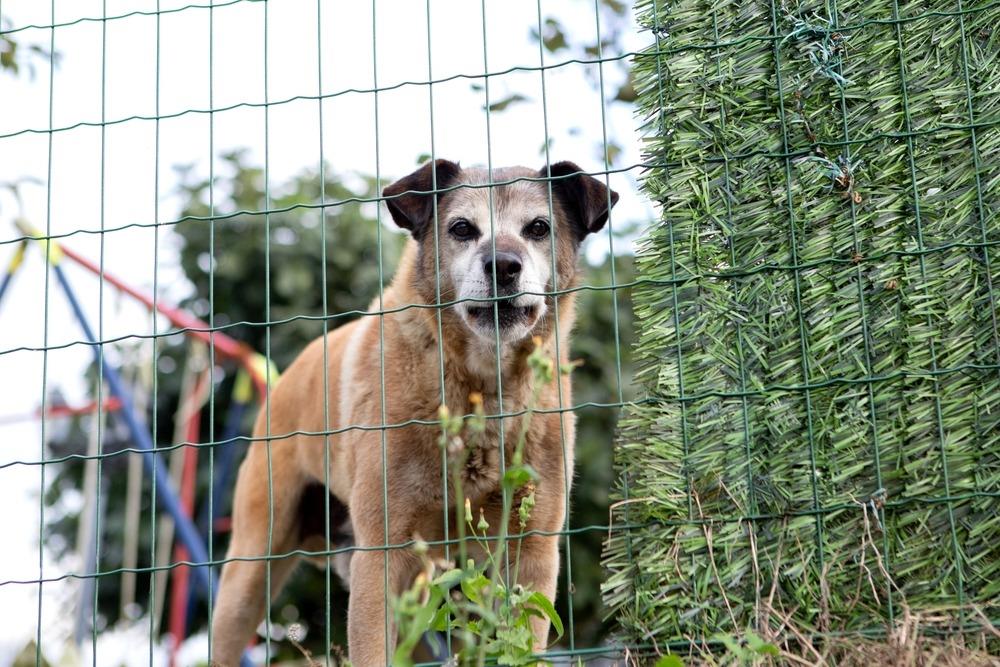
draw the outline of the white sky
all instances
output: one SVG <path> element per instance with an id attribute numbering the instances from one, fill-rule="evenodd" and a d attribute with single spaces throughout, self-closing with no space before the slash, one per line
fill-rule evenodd
<path id="1" fill-rule="evenodd" d="M 196 175 L 208 177 L 210 115 L 191 112 L 159 123 L 159 188 L 157 192 L 156 123 L 141 118 L 106 127 L 102 199 L 102 131 L 94 126 L 53 133 L 50 182 L 47 132 L 30 132 L 0 139 L 0 184 L 26 178 L 19 205 L 9 191 L 0 191 L 0 266 L 5 266 L 19 236 L 12 223 L 18 215 L 55 234 L 175 220 L 179 211 L 174 165 L 194 163 Z M 47 356 L 47 386 L 59 386 L 74 404 L 89 399 L 81 375 L 91 356 L 88 346 L 76 345 L 50 352 L 11 349 L 70 344 L 83 338 L 53 277 L 48 283 L 38 247 L 33 249 L 0 306 L 0 464 L 42 458 L 39 423 L 4 424 L 4 418 L 37 410 L 42 397 L 43 359 Z M 244 1 L 214 9 L 214 81 L 210 105 L 208 8 L 195 8 L 160 16 L 159 115 L 264 101 L 264 3 Z M 102 120 L 102 64 L 106 120 L 156 115 L 156 17 L 136 16 L 106 22 L 106 58 L 102 58 L 102 23 L 90 20 L 55 30 L 55 47 L 62 57 L 52 82 L 52 125 L 58 127 Z M 268 3 L 268 100 L 273 101 L 318 94 L 317 64 L 322 62 L 322 93 L 374 87 L 371 2 L 322 3 L 322 59 L 317 56 L 316 0 L 273 0 Z M 483 79 L 460 79 L 433 85 L 435 154 L 468 164 L 485 164 L 542 166 L 544 134 L 540 73 L 513 73 L 490 78 L 491 102 L 517 92 L 530 99 L 491 116 L 488 149 L 483 94 L 469 87 Z M 323 100 L 324 156 L 333 173 L 361 172 L 395 179 L 415 169 L 417 155 L 431 153 L 431 109 L 427 85 L 409 85 L 379 93 L 378 155 L 372 93 L 349 93 Z M 540 65 L 539 51 L 528 35 L 537 20 L 536 0 L 489 0 L 486 4 L 488 66 L 484 65 L 481 5 L 471 0 L 430 0 L 433 79 Z M 545 72 L 552 161 L 570 159 L 591 170 L 603 169 L 596 150 L 602 134 L 601 98 L 584 76 L 587 68 L 596 77 L 598 67 L 573 64 Z M 0 532 L 7 540 L 0 554 L 0 581 L 38 578 L 39 466 L 14 465 L 0 470 Z M 376 24 L 378 87 L 429 79 L 425 3 L 412 0 L 378 0 Z M 161 229 L 158 257 L 152 228 L 130 228 L 103 235 L 103 257 L 106 270 L 149 292 L 157 270 L 162 299 L 172 302 L 188 294 L 169 226 Z M 267 151 L 272 184 L 319 165 L 318 102 L 313 98 L 270 107 Z M 36 77 L 0 75 L 0 135 L 49 127 L 49 69 L 46 61 L 35 58 Z M 105 286 L 102 313 L 98 280 L 70 264 L 66 269 L 93 326 L 106 338 L 153 331 L 147 312 Z M 0 585 L 0 667 L 36 633 L 38 586 Z M 215 156 L 237 147 L 250 147 L 251 163 L 265 164 L 264 109 L 242 107 L 214 114 Z M 43 587 L 43 646 L 50 658 L 58 658 L 71 628 L 75 582 L 68 580 Z M 542 16 L 557 16 L 575 41 L 592 43 L 596 34 L 593 3 L 586 0 L 542 0 Z M 606 107 L 608 136 L 624 148 L 620 163 L 627 166 L 640 161 L 630 110 L 621 104 Z M 611 186 L 623 195 L 612 222 L 648 221 L 653 215 L 636 192 L 633 175 L 611 175 Z M 0 0 L 1 14 L 15 26 L 52 24 L 49 1 Z M 101 643 L 99 663 L 120 652 L 123 664 L 146 664 L 147 644 L 144 640 Z M 94 0 L 56 1 L 55 22 L 102 16 L 102 2 Z M 67 245 L 98 262 L 101 258 L 101 234 L 79 233 L 64 240 Z M 157 9 L 155 0 L 106 0 L 107 16 Z M 29 29 L 15 34 L 21 45 L 49 43 L 50 30 Z M 622 68 L 614 64 L 604 66 L 609 100 L 622 80 Z M 44 577 L 53 577 L 77 567 L 46 558 Z M 160 10 L 186 6 L 193 0 L 160 0 Z M 638 50 L 639 38 L 632 31 L 623 40 L 626 51 Z M 606 234 L 589 241 L 592 253 L 608 245 Z M 565 52 L 544 55 L 548 65 L 572 57 Z"/>

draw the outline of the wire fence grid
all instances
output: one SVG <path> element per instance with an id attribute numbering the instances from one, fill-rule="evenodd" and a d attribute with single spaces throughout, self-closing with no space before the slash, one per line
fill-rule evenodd
<path id="1" fill-rule="evenodd" d="M 233 462 L 239 447 L 265 444 L 271 497 L 271 442 L 304 436 L 324 439 L 352 431 L 377 432 L 382 450 L 383 507 L 388 507 L 386 434 L 396 428 L 441 426 L 440 420 L 389 421 L 386 411 L 384 342 L 379 345 L 382 417 L 379 423 L 336 425 L 326 402 L 322 430 L 272 432 L 270 389 L 308 335 L 327 337 L 341 322 L 372 317 L 384 341 L 383 319 L 409 309 L 429 309 L 437 315 L 441 403 L 446 391 L 440 312 L 463 301 L 444 297 L 438 277 L 436 301 L 385 308 L 383 298 L 401 242 L 383 215 L 381 186 L 391 180 L 381 160 L 385 131 L 384 95 L 407 88 L 425 90 L 430 136 L 421 161 L 441 157 L 435 137 L 435 88 L 467 81 L 481 97 L 485 167 L 493 172 L 495 118 L 513 100 L 505 76 L 535 76 L 540 89 L 540 155 L 547 169 L 553 162 L 546 76 L 578 68 L 594 73 L 589 103 L 598 109 L 600 168 L 586 173 L 610 185 L 612 178 L 635 173 L 644 165 L 614 163 L 606 113 L 604 65 L 620 66 L 633 55 L 602 37 L 601 15 L 627 21 L 627 6 L 601 0 L 573 5 L 588 16 L 595 43 L 586 57 L 554 58 L 542 35 L 571 32 L 547 16 L 542 2 L 523 4 L 537 38 L 537 62 L 491 69 L 488 2 L 479 3 L 482 55 L 467 62 L 468 72 L 434 77 L 432 2 L 424 3 L 425 25 L 413 42 L 426 50 L 426 78 L 381 83 L 379 61 L 400 57 L 398 45 L 383 45 L 378 38 L 387 8 L 370 4 L 370 86 L 329 87 L 324 80 L 324 16 L 338 9 L 315 2 L 315 92 L 275 98 L 270 2 L 253 0 L 170 6 L 116 13 L 102 0 L 99 13 L 60 20 L 67 10 L 51 0 L 48 20 L 18 25 L 5 19 L 11 3 L 0 3 L 0 39 L 16 73 L 15 52 L 42 34 L 29 56 L 48 69 L 47 123 L 3 124 L 0 143 L 42 139 L 45 179 L 10 182 L 16 228 L 0 237 L 0 246 L 12 252 L 0 295 L 32 289 L 43 305 L 40 344 L 0 344 L 0 358 L 41 357 L 38 446 L 0 460 L 0 471 L 37 477 L 37 576 L 0 576 L 0 590 L 36 587 L 35 603 L 18 614 L 34 616 L 34 638 L 17 660 L 48 665 L 66 642 L 98 665 L 116 659 L 160 664 L 166 641 L 171 665 L 202 652 L 178 653 L 187 634 L 204 649 L 211 642 L 212 592 L 222 565 Z M 588 355 L 599 367 L 583 400 L 564 400 L 538 413 L 600 413 L 596 421 L 613 425 L 616 411 L 630 399 L 618 316 L 628 308 L 619 291 L 632 287 L 627 236 L 616 231 L 613 218 L 593 245 L 606 244 L 600 264 L 604 283 L 552 284 L 537 296 L 591 298 L 590 314 L 608 330 L 589 333 L 606 347 Z M 393 544 L 386 538 L 381 546 L 281 551 L 271 545 L 272 500 L 267 553 L 239 560 L 265 560 L 269 591 L 272 562 L 300 556 L 326 557 L 318 579 L 323 592 L 292 589 L 284 598 L 313 597 L 320 611 L 298 624 L 266 594 L 265 613 L 254 658 L 268 663 L 301 657 L 298 640 L 289 639 L 289 625 L 312 629 L 309 647 L 326 665 L 338 662 L 337 645 L 343 645 L 343 593 L 334 580 L 330 557 L 360 551 L 410 549 L 415 541 Z M 153 113 L 118 113 L 110 110 L 108 35 L 143 20 L 154 24 Z M 230 9 L 259 6 L 261 32 L 243 38 L 259 41 L 263 63 L 258 99 L 219 104 L 215 38 Z M 207 27 L 207 105 L 177 109 L 161 96 L 167 21 L 198 14 Z M 548 652 L 553 660 L 617 654 L 597 642 L 606 631 L 598 614 L 586 610 L 584 636 L 575 629 L 575 539 L 590 538 L 591 562 L 608 524 L 570 525 L 569 487 L 565 523 L 559 531 L 527 531 L 563 539 L 559 604 L 568 631 L 562 645 Z M 324 141 L 332 101 L 353 97 L 369 100 L 373 134 L 372 174 L 361 188 L 338 185 Z M 57 113 L 60 65 L 60 35 L 89 25 L 99 37 L 99 120 Z M 62 220 L 54 187 L 61 145 L 88 131 L 98 133 L 97 211 L 92 224 Z M 316 127 L 315 172 L 278 188 L 271 169 L 277 113 L 296 104 L 312 104 Z M 152 165 L 152 205 L 144 216 L 110 211 L 121 187 L 111 175 L 112 132 L 138 125 L 154 128 L 152 145 L 133 149 L 130 160 Z M 208 174 L 198 183 L 164 174 L 167 122 L 205 117 Z M 105 239 L 139 232 L 152 249 L 151 280 L 143 291 L 120 274 Z M 262 113 L 260 166 L 238 150 L 219 156 L 224 114 L 248 110 Z M 60 394 L 65 355 L 93 354 L 83 369 L 90 400 L 84 408 L 71 407 Z M 289 303 L 285 267 L 306 260 L 316 292 L 314 304 Z M 180 264 L 198 294 L 178 297 L 159 267 L 179 246 Z M 70 580 L 78 583 L 61 594 L 75 617 L 70 637 L 51 618 L 51 587 Z M 246 251 L 256 291 L 241 285 L 224 263 L 247 238 L 260 247 Z M 500 352 L 496 353 L 499 408 L 484 419 L 503 423 L 536 410 L 504 408 Z M 526 179 L 548 184 L 550 219 L 553 175 L 491 181 L 485 185 L 432 188 L 432 195 L 463 187 L 489 187 L 493 230 L 492 188 Z M 152 314 L 120 323 L 114 294 L 132 297 Z M 44 190 L 44 218 L 34 218 L 21 196 L 34 185 Z M 43 257 L 44 280 L 15 280 L 37 249 Z M 247 427 L 256 390 L 267 433 L 252 438 Z M 185 197 L 179 215 L 162 215 L 176 179 Z M 442 513 L 446 539 L 429 542 L 447 548 L 459 543 L 448 531 L 448 501 Z M 339 245 L 348 246 L 359 266 L 343 271 Z M 98 293 L 77 289 L 87 271 L 97 277 Z M 291 228 L 310 249 L 306 253 L 281 235 Z M 125 625 L 127 649 L 105 640 Z M 74 490 L 84 495 L 79 511 L 61 495 Z M 593 608 L 598 588 L 591 575 L 584 585 Z M 95 248 L 96 262 L 71 246 L 83 242 Z M 367 270 L 364 295 L 358 282 L 337 283 Z M 501 427 L 499 452 L 501 476 L 507 465 Z M 448 498 L 447 465 L 442 452 L 442 490 Z M 364 231 L 342 229 L 356 219 L 369 224 Z M 608 458 L 612 428 L 600 428 Z M 73 318 L 60 315 L 60 292 Z M 61 330 L 72 322 L 83 337 Z M 328 494 L 322 515 L 332 514 Z M 256 307 L 238 308 L 241 297 Z M 569 356 L 556 345 L 556 359 Z"/>
<path id="2" fill-rule="evenodd" d="M 639 0 L 635 9 L 648 48 L 628 49 L 605 38 L 601 20 L 633 11 L 612 1 L 579 2 L 597 41 L 579 55 L 556 43 L 567 37 L 540 0 L 530 5 L 538 62 L 493 66 L 488 2 L 478 3 L 480 53 L 468 55 L 459 74 L 435 75 L 433 2 L 427 1 L 410 50 L 427 64 L 425 76 L 380 82 L 380 62 L 398 57 L 399 44 L 380 40 L 385 8 L 369 7 L 369 84 L 325 85 L 323 20 L 338 8 L 315 2 L 316 79 L 314 91 L 276 96 L 269 1 L 241 0 L 108 12 L 60 20 L 53 0 L 47 22 L 0 25 L 0 46 L 36 33 L 49 36 L 38 56 L 55 72 L 59 32 L 92 25 L 100 33 L 100 119 L 56 116 L 55 76 L 48 77 L 47 121 L 0 127 L 0 143 L 39 140 L 45 157 L 44 220 L 24 220 L 0 242 L 14 257 L 0 288 L 1 300 L 32 245 L 45 257 L 41 342 L 0 343 L 0 359 L 41 355 L 39 446 L 0 460 L 0 474 L 35 475 L 37 489 L 90 488 L 86 514 L 68 522 L 65 501 L 38 501 L 37 576 L 0 576 L 0 591 L 35 586 L 33 664 L 42 665 L 51 646 L 44 588 L 73 579 L 74 639 L 98 665 L 103 621 L 132 620 L 149 665 L 162 659 L 161 635 L 211 627 L 212 603 L 176 591 L 213 587 L 223 563 L 232 459 L 248 444 L 270 443 L 296 437 L 328 438 L 352 431 L 378 432 L 384 479 L 388 434 L 397 429 L 440 426 L 436 419 L 390 420 L 385 411 L 385 359 L 380 355 L 382 417 L 379 423 L 335 425 L 327 404 L 322 429 L 275 434 L 270 426 L 272 384 L 306 341 L 355 318 L 383 319 L 408 308 L 436 314 L 441 403 L 446 395 L 440 312 L 463 301 L 446 298 L 437 279 L 435 303 L 385 307 L 383 293 L 401 243 L 382 213 L 381 186 L 394 178 L 379 157 L 400 129 L 387 122 L 386 95 L 412 89 L 425 93 L 429 131 L 423 159 L 444 157 L 434 91 L 459 82 L 480 94 L 485 166 L 493 170 L 498 117 L 517 104 L 506 77 L 538 77 L 541 157 L 547 167 L 557 159 L 548 78 L 581 69 L 593 73 L 592 98 L 576 102 L 599 109 L 599 168 L 586 171 L 603 182 L 638 176 L 660 219 L 643 230 L 634 271 L 626 247 L 634 233 L 608 222 L 600 280 L 591 261 L 580 285 L 550 285 L 540 297 L 574 295 L 585 305 L 574 343 L 586 358 L 574 399 L 538 413 L 579 415 L 583 439 L 607 450 L 579 449 L 577 489 L 562 530 L 527 532 L 560 536 L 562 571 L 557 599 L 568 633 L 546 656 L 556 662 L 611 660 L 714 648 L 751 627 L 776 643 L 887 636 L 907 611 L 945 610 L 923 633 L 977 637 L 997 622 L 997 454 L 1000 450 L 1000 340 L 994 284 L 1000 220 L 998 2 L 805 0 L 797 3 Z M 390 542 L 387 511 L 383 545 L 275 551 L 250 559 L 271 562 L 298 557 L 326 557 L 327 566 L 289 590 L 279 608 L 268 594 L 256 658 L 268 662 L 302 657 L 287 633 L 291 625 L 314 628 L 309 645 L 324 665 L 337 663 L 346 596 L 336 583 L 330 557 L 361 551 L 411 549 L 415 541 Z M 142 19 L 155 23 L 154 112 L 107 112 L 107 30 Z M 200 13 L 207 27 L 207 102 L 176 109 L 161 99 L 161 22 Z M 152 123 L 153 203 L 148 214 L 106 226 L 117 190 L 106 180 L 109 131 Z M 226 9 L 259 6 L 262 73 L 254 99 L 219 100 L 214 36 Z M 61 224 L 52 189 L 58 141 L 82 132 L 98 133 L 98 224 Z M 106 327 L 106 283 L 127 293 L 104 238 L 135 233 L 153 248 L 148 327 Z M 368 100 L 372 139 L 370 179 L 358 187 L 341 184 L 329 163 L 330 102 Z M 161 123 L 194 118 L 207 120 L 208 175 L 180 172 L 181 206 L 165 217 Z M 272 166 L 284 109 L 309 104 L 317 131 L 315 172 L 277 185 Z M 640 160 L 615 158 L 604 68 L 631 65 L 635 99 L 646 151 Z M 65 353 L 92 351 L 87 374 L 95 416 L 67 436 L 51 385 Z M 222 113 L 260 112 L 260 164 L 236 150 L 219 158 Z M 157 261 L 169 242 L 198 293 L 173 308 Z M 71 262 L 98 275 L 95 329 L 73 288 Z M 84 337 L 49 330 L 57 289 L 68 296 Z M 70 569 L 51 562 L 52 534 L 77 548 L 83 559 Z M 262 438 L 247 434 L 254 388 L 268 428 Z M 238 250 L 257 264 L 243 274 L 220 260 Z M 145 552 L 129 561 L 112 552 L 137 539 Z M 505 409 L 502 401 L 487 420 L 514 420 L 527 411 Z M 619 409 L 624 417 L 611 474 L 609 454 Z M 70 247 L 96 238 L 96 263 Z M 445 539 L 430 541 L 454 554 L 445 503 Z M 197 355 L 177 343 L 184 336 L 207 344 Z M 144 499 L 119 517 L 112 500 Z M 632 360 L 631 294 L 635 294 L 635 366 Z M 326 544 L 330 544 L 328 496 L 323 508 Z M 446 457 L 442 453 L 442 490 L 448 494 Z M 313 598 L 312 610 L 288 603 Z M 500 468 L 507 468 L 501 427 Z"/>

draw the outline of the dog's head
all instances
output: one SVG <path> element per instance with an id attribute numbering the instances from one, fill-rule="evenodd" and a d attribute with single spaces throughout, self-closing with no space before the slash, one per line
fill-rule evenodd
<path id="1" fill-rule="evenodd" d="M 498 324 L 501 343 L 512 343 L 543 331 L 548 325 L 547 313 L 554 301 L 544 293 L 574 285 L 579 246 L 587 234 L 601 230 L 619 196 L 571 162 L 561 162 L 536 170 L 520 167 L 494 169 L 491 176 L 485 168 L 462 169 L 458 164 L 440 158 L 385 188 L 383 194 L 395 223 L 410 232 L 421 248 L 416 288 L 432 302 L 436 291 L 434 271 L 439 269 L 441 301 L 458 302 L 452 310 L 472 333 L 488 341 L 496 341 Z"/>

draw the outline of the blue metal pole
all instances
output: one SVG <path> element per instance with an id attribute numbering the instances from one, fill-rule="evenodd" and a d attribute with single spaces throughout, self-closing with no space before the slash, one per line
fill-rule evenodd
<path id="1" fill-rule="evenodd" d="M 4 276 L 2 281 L 0 281 L 0 299 L 1 301 L 4 294 L 12 279 L 13 273 L 8 271 Z"/>
<path id="2" fill-rule="evenodd" d="M 111 393 L 121 401 L 121 414 L 136 445 L 149 454 L 142 457 L 145 466 L 156 478 L 159 500 L 175 521 L 177 533 L 190 554 L 194 562 L 203 564 L 192 567 L 196 579 L 201 587 L 214 599 L 214 590 L 209 591 L 208 562 L 207 552 L 193 523 L 184 513 L 177 497 L 171 487 L 166 465 L 162 463 L 154 468 L 154 457 L 158 457 L 149 433 L 139 420 L 130 397 L 120 377 L 115 370 L 100 354 L 96 344 L 97 340 L 68 281 L 62 268 L 57 264 L 51 264 L 56 276 L 63 289 L 86 338 L 92 345 L 95 359 L 102 367 L 103 375 L 108 383 Z"/>
<path id="3" fill-rule="evenodd" d="M 0 301 L 3 297 L 15 274 L 22 262 L 26 249 L 27 241 L 22 241 L 18 246 L 8 265 L 6 272 L 0 284 Z"/>
<path id="4" fill-rule="evenodd" d="M 77 647 L 81 647 L 87 628 L 88 612 L 93 612 L 88 604 L 93 598 L 95 583 L 94 578 L 86 578 L 82 582 L 76 616 L 74 634 L 74 642 Z M 86 571 L 91 572 L 96 569 L 97 551 L 99 547 L 100 538 L 96 529 L 98 524 L 95 520 L 94 526 L 90 533 L 87 546 Z M 96 510 L 102 524 L 106 513 L 106 500 L 99 491 L 97 495 L 102 499 Z M 98 490 L 103 485 L 103 480 L 98 476 L 97 483 Z M 95 621 L 91 615 L 90 621 L 92 628 Z"/>
<path id="5" fill-rule="evenodd" d="M 221 437 L 221 449 L 215 464 L 216 472 L 212 487 L 212 506 L 216 514 L 223 512 L 223 499 L 229 487 L 238 444 L 236 441 L 242 421 L 249 403 L 234 399 L 230 406 L 225 427 Z M 213 534 L 212 521 L 208 514 L 208 505 L 205 505 L 200 523 L 208 535 Z"/>
<path id="6" fill-rule="evenodd" d="M 192 567 L 197 582 L 206 593 L 211 605 L 214 600 L 218 582 L 216 577 L 210 587 L 207 570 L 209 566 L 207 553 L 194 524 L 183 512 L 178 498 L 173 492 L 167 472 L 167 467 L 162 461 L 154 470 L 153 457 L 158 457 L 148 430 L 140 423 L 129 395 L 119 375 L 102 357 L 96 344 L 97 340 L 61 267 L 56 262 L 50 262 L 54 272 L 63 289 L 87 340 L 93 344 L 94 357 L 102 366 L 102 371 L 111 391 L 121 402 L 121 414 L 135 443 L 149 454 L 142 457 L 144 465 L 156 478 L 159 500 L 173 518 L 178 535 L 190 554 L 194 562 L 204 564 Z M 253 662 L 245 651 L 240 660 L 240 667 L 253 667 Z"/>
<path id="7" fill-rule="evenodd" d="M 231 402 L 221 440 L 222 448 L 215 462 L 216 471 L 211 490 L 212 500 L 211 505 L 205 503 L 197 525 L 205 536 L 206 543 L 214 538 L 214 517 L 210 516 L 209 511 L 210 506 L 216 514 L 222 512 L 222 500 L 229 485 L 237 444 L 236 439 L 244 415 L 248 406 L 247 402 L 234 398 Z M 189 618 L 193 615 L 196 596 L 193 589 L 189 596 L 187 613 Z"/>

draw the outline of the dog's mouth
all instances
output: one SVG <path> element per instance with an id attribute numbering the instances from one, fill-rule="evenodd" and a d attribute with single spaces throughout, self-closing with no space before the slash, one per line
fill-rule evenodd
<path id="1" fill-rule="evenodd" d="M 492 302 L 471 302 L 465 304 L 465 310 L 470 320 L 479 326 L 492 329 L 497 321 L 501 330 L 521 324 L 532 322 L 536 317 L 539 310 L 539 304 L 520 305 L 515 303 L 515 298 L 502 298 Z"/>

